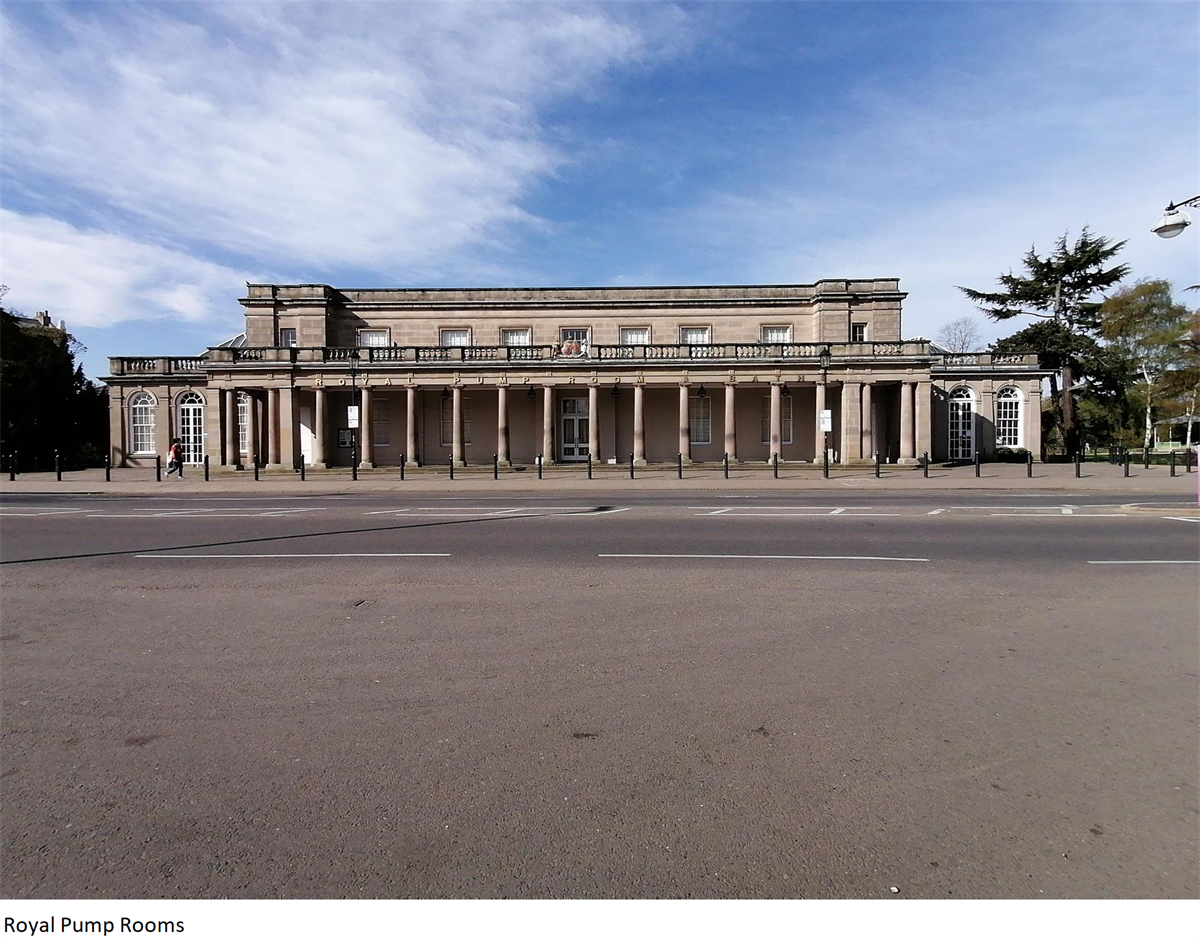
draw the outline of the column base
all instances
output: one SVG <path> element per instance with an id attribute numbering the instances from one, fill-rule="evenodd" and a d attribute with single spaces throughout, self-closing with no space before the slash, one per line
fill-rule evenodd
<path id="1" fill-rule="evenodd" d="M 404 464 L 405 469 L 417 469 L 421 467 L 420 461 L 408 460 Z"/>
<path id="2" fill-rule="evenodd" d="M 635 467 L 643 467 L 647 466 L 647 462 L 645 458 L 639 458 L 635 457 L 633 463 Z"/>
<path id="3" fill-rule="evenodd" d="M 376 467 L 375 462 L 371 461 L 359 461 L 359 469 L 362 470 L 372 469 Z"/>
<path id="4" fill-rule="evenodd" d="M 465 459 L 452 459 L 451 464 L 456 468 L 463 468 L 467 466 Z"/>
<path id="5" fill-rule="evenodd" d="M 512 462 L 508 460 L 497 459 L 497 467 L 502 468 L 512 468 Z"/>
<path id="6" fill-rule="evenodd" d="M 262 468 L 262 470 L 274 471 L 285 470 L 291 470 L 290 466 L 284 464 L 279 462 L 267 463 Z"/>
<path id="7" fill-rule="evenodd" d="M 920 465 L 920 460 L 916 458 L 905 457 L 897 460 L 896 464 L 903 465 Z"/>
<path id="8" fill-rule="evenodd" d="M 306 468 L 313 470 L 325 470 L 329 467 L 326 462 L 314 462 L 306 462 Z"/>

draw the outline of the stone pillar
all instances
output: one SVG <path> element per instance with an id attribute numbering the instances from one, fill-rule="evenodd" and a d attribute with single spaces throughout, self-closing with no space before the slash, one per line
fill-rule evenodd
<path id="1" fill-rule="evenodd" d="M 873 385 L 869 383 L 863 383 L 861 393 L 861 419 L 862 423 L 860 437 L 863 458 L 873 460 L 875 453 L 874 418 Z"/>
<path id="2" fill-rule="evenodd" d="M 375 467 L 372 419 L 372 392 L 370 388 L 364 385 L 360 391 L 360 407 L 359 450 L 360 468 L 371 468 Z"/>
<path id="3" fill-rule="evenodd" d="M 825 449 L 826 433 L 821 430 L 821 412 L 826 409 L 826 397 L 827 387 L 826 383 L 822 382 L 815 385 L 814 462 L 821 463 Z"/>
<path id="4" fill-rule="evenodd" d="M 225 452 L 224 465 L 235 468 L 240 464 L 238 428 L 238 391 L 234 389 L 225 389 L 223 394 L 225 415 Z"/>
<path id="5" fill-rule="evenodd" d="M 278 462 L 284 469 L 295 469 L 296 463 L 297 447 L 299 443 L 298 424 L 295 389 L 289 387 L 277 390 L 278 396 L 277 419 L 279 431 L 279 447 Z"/>
<path id="6" fill-rule="evenodd" d="M 768 462 L 772 461 L 774 455 L 778 455 L 782 462 L 782 413 L 781 402 L 782 396 L 780 384 L 772 383 L 770 389 L 770 417 L 769 422 L 770 428 Z"/>
<path id="7" fill-rule="evenodd" d="M 934 459 L 932 443 L 932 383 L 928 381 L 916 383 L 916 397 L 914 413 L 915 433 L 915 445 L 916 457 L 920 458 L 925 452 L 930 452 L 930 460 Z"/>
<path id="8" fill-rule="evenodd" d="M 691 459 L 690 452 L 690 423 L 689 400 L 689 385 L 680 383 L 679 390 L 679 452 L 685 463 L 690 463 Z"/>
<path id="9" fill-rule="evenodd" d="M 109 406 L 109 420 L 110 460 L 113 467 L 126 466 L 128 427 L 127 408 L 124 388 L 119 386 L 108 386 Z"/>
<path id="10" fill-rule="evenodd" d="M 248 407 L 247 438 L 247 465 L 253 469 L 256 454 L 261 466 L 263 456 L 261 450 L 261 443 L 259 415 L 259 403 L 256 391 L 245 391 L 249 397 Z"/>
<path id="11" fill-rule="evenodd" d="M 268 466 L 276 468 L 280 467 L 280 388 L 272 387 L 267 390 L 266 413 L 267 436 L 268 440 L 267 459 Z"/>
<path id="12" fill-rule="evenodd" d="M 497 390 L 497 461 L 502 466 L 510 465 L 509 448 L 509 430 L 507 392 L 507 385 L 498 385 Z"/>
<path id="13" fill-rule="evenodd" d="M 588 423 L 589 435 L 589 453 L 595 462 L 600 461 L 599 432 L 599 406 L 598 389 L 597 385 L 590 385 L 588 399 L 589 407 L 589 419 Z"/>
<path id="14" fill-rule="evenodd" d="M 1034 455 L 1035 460 L 1041 461 L 1041 380 L 1032 382 L 1022 420 L 1024 427 L 1023 434 L 1026 443 L 1025 447 Z"/>
<path id="15" fill-rule="evenodd" d="M 327 415 L 328 409 L 327 392 L 324 386 L 317 386 L 314 392 L 315 403 L 314 410 L 314 420 L 311 466 L 315 468 L 325 468 L 327 464 L 326 450 L 327 444 Z"/>
<path id="16" fill-rule="evenodd" d="M 900 463 L 911 463 L 915 460 L 914 421 L 914 404 L 915 384 L 911 382 L 904 382 L 901 387 L 900 444 Z"/>
<path id="17" fill-rule="evenodd" d="M 543 418 L 542 455 L 544 464 L 554 463 L 554 387 L 546 384 L 543 388 Z"/>
<path id="18" fill-rule="evenodd" d="M 737 461 L 736 450 L 736 423 L 735 396 L 736 384 L 730 383 L 725 385 L 725 400 L 724 437 L 724 449 L 730 461 Z"/>
<path id="19" fill-rule="evenodd" d="M 419 463 L 417 424 L 417 403 L 418 389 L 414 386 L 408 386 L 407 392 L 406 434 L 407 442 L 406 464 L 416 467 Z"/>
<path id="20" fill-rule="evenodd" d="M 462 387 L 455 385 L 452 389 L 452 437 L 451 460 L 456 467 L 464 466 L 464 452 L 462 414 Z"/>
<path id="21" fill-rule="evenodd" d="M 844 464 L 861 459 L 861 422 L 860 413 L 862 384 L 857 382 L 844 382 L 842 386 L 841 437 L 841 463 Z"/>
<path id="22" fill-rule="evenodd" d="M 638 383 L 634 388 L 634 412 L 633 443 L 634 465 L 646 465 L 645 446 L 644 400 L 644 386 Z"/>

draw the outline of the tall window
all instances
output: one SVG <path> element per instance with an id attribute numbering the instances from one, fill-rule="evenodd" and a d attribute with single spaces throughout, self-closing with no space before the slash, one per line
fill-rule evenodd
<path id="1" fill-rule="evenodd" d="M 448 447 L 453 444 L 453 399 L 448 397 L 441 400 L 441 445 Z M 461 403 L 463 434 L 463 444 L 470 444 L 472 440 L 471 435 L 471 418 L 470 401 L 468 397 L 462 396 Z"/>
<path id="2" fill-rule="evenodd" d="M 948 405 L 949 414 L 948 431 L 949 459 L 954 460 L 969 460 L 973 457 L 974 443 L 974 396 L 967 387 L 957 387 L 950 395 Z"/>
<path id="3" fill-rule="evenodd" d="M 440 332 L 440 345 L 444 347 L 464 347 L 471 346 L 470 333 L 470 328 L 455 328 L 453 329 L 442 329 Z"/>
<path id="4" fill-rule="evenodd" d="M 997 446 L 1013 448 L 1021 447 L 1020 408 L 1021 404 L 1019 391 L 1012 387 L 1006 387 L 997 394 L 995 403 L 996 419 Z"/>
<path id="5" fill-rule="evenodd" d="M 502 329 L 500 332 L 500 341 L 502 346 L 530 346 L 532 342 L 531 337 L 531 330 L 528 328 L 518 328 L 514 329 Z"/>
<path id="6" fill-rule="evenodd" d="M 710 343 L 710 331 L 708 327 L 682 327 L 680 330 L 680 343 L 687 344 L 706 344 Z"/>
<path id="7" fill-rule="evenodd" d="M 775 326 L 763 326 L 761 330 L 761 339 L 763 343 L 786 343 L 791 341 L 791 327 L 786 325 L 777 325 Z"/>
<path id="8" fill-rule="evenodd" d="M 850 341 L 858 343 L 867 341 L 867 327 L 866 323 L 852 323 Z"/>
<path id="9" fill-rule="evenodd" d="M 711 444 L 711 396 L 702 397 L 698 396 L 689 396 L 689 418 L 690 440 L 691 444 L 700 445 Z"/>
<path id="10" fill-rule="evenodd" d="M 793 439 L 792 430 L 792 396 L 781 396 L 781 410 L 782 444 L 791 444 Z M 770 396 L 765 396 L 762 400 L 761 427 L 761 443 L 770 444 Z"/>
<path id="11" fill-rule="evenodd" d="M 177 402 L 178 428 L 182 442 L 184 462 L 190 464 L 201 464 L 204 456 L 204 399 L 198 392 L 190 391 L 180 396 Z"/>
<path id="12" fill-rule="evenodd" d="M 650 331 L 648 327 L 620 328 L 620 344 L 625 345 L 645 345 L 650 343 Z"/>
<path id="13" fill-rule="evenodd" d="M 379 446 L 390 446 L 390 404 L 387 398 L 375 397 L 372 402 L 371 420 L 373 444 Z"/>
<path id="14" fill-rule="evenodd" d="M 278 347 L 293 347 L 297 346 L 297 332 L 295 328 L 280 328 L 278 332 Z"/>
<path id="15" fill-rule="evenodd" d="M 360 347 L 387 347 L 389 343 L 389 331 L 386 329 L 360 329 L 357 334 L 357 345 Z"/>
<path id="16" fill-rule="evenodd" d="M 237 399 L 237 415 L 239 454 L 248 455 L 248 431 L 250 400 L 248 394 L 239 391 Z"/>
<path id="17" fill-rule="evenodd" d="M 152 454 L 156 453 L 155 438 L 155 401 L 151 393 L 139 392 L 130 397 L 129 406 L 130 412 L 131 446 L 133 454 Z"/>

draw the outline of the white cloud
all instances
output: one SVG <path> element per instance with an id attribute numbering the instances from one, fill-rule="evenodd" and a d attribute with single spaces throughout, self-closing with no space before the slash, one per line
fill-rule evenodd
<path id="1" fill-rule="evenodd" d="M 670 54 L 685 31 L 681 14 L 671 7 L 605 9 L 584 5 L 398 4 L 239 4 L 59 10 L 52 28 L 35 29 L 6 16 L 4 87 L 6 169 L 17 178 L 32 175 L 65 181 L 170 240 L 316 276 L 342 266 L 378 272 L 398 281 L 470 270 L 475 248 L 501 245 L 522 227 L 542 225 L 520 207 L 524 197 L 568 158 L 546 142 L 538 112 L 570 95 L 595 94 L 608 70 Z"/>
<path id="2" fill-rule="evenodd" d="M 240 309 L 235 300 L 244 292 L 249 275 L 175 251 L 97 230 L 85 230 L 53 218 L 0 210 L 2 265 L 0 280 L 10 288 L 4 303 L 28 313 L 48 308 L 54 320 L 65 319 L 69 327 L 110 327 L 126 321 L 209 322 L 217 333 L 240 330 Z"/>

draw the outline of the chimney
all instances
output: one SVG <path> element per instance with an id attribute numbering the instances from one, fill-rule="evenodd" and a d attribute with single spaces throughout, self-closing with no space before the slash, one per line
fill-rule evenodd
<path id="1" fill-rule="evenodd" d="M 51 323 L 48 311 L 39 311 L 37 314 L 37 318 L 42 327 L 50 327 Z"/>

